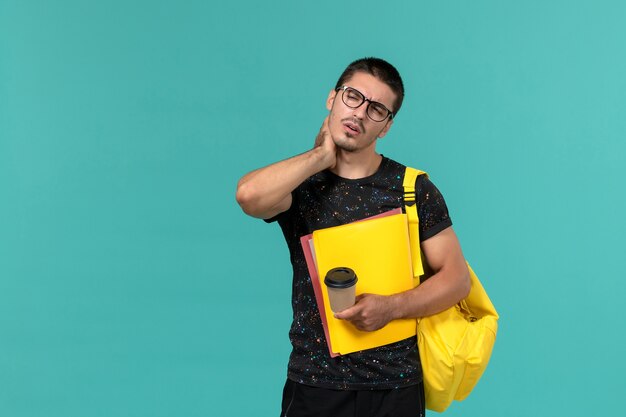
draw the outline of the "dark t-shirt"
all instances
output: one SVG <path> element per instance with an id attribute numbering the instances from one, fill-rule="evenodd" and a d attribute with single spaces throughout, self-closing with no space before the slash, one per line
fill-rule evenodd
<path id="1" fill-rule="evenodd" d="M 289 361 L 288 374 L 289 379 L 303 384 L 333 389 L 386 389 L 413 385 L 421 382 L 422 375 L 415 337 L 376 348 L 332 358 L 329 354 L 313 289 L 300 242 L 300 237 L 311 233 L 315 230 L 345 224 L 403 206 L 403 182 L 405 166 L 384 157 L 376 173 L 368 177 L 354 180 L 342 178 L 328 171 L 318 173 L 306 180 L 292 192 L 292 207 L 267 222 L 278 221 L 288 245 L 293 271 L 292 301 L 293 321 L 290 331 L 290 338 L 293 348 Z M 416 198 L 420 223 L 420 240 L 424 241 L 452 225 L 445 202 L 440 192 L 426 176 L 422 175 L 416 180 Z"/>

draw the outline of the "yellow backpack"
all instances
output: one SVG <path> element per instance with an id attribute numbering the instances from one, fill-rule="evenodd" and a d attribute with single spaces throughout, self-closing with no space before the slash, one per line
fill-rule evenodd
<path id="1" fill-rule="evenodd" d="M 417 324 L 418 346 L 424 377 L 426 408 L 439 412 L 444 411 L 454 400 L 461 401 L 467 397 L 480 378 L 488 364 L 496 338 L 498 314 L 473 270 L 468 266 L 471 279 L 471 289 L 468 297 L 456 305 L 440 313 L 418 319 Z M 419 285 L 419 279 L 424 273 L 420 248 L 418 211 L 415 202 L 415 182 L 418 175 L 428 175 L 424 172 L 407 167 L 403 184 L 404 188 L 405 210 L 408 217 L 415 285 Z"/>

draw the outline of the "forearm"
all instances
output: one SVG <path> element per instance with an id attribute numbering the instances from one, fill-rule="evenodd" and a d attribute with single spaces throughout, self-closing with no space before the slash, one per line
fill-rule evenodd
<path id="1" fill-rule="evenodd" d="M 452 306 L 466 297 L 469 291 L 469 273 L 464 262 L 462 268 L 456 268 L 442 269 L 422 284 L 411 290 L 396 294 L 387 296 L 372 294 L 362 294 L 358 296 L 355 305 L 334 315 L 336 318 L 350 321 L 358 329 L 364 331 L 374 331 L 386 326 L 391 320 L 410 318 L 418 318 L 438 313 Z"/>
<path id="2" fill-rule="evenodd" d="M 372 331 L 382 328 L 391 320 L 407 318 L 418 318 L 438 313 L 452 306 L 469 295 L 471 285 L 468 268 L 464 258 L 456 235 L 451 226 L 421 243 L 422 250 L 429 269 L 435 272 L 430 278 L 415 288 L 404 292 L 387 296 L 372 294 L 360 294 L 355 305 L 334 315 L 337 318 L 347 320 L 363 331 Z"/>
<path id="3" fill-rule="evenodd" d="M 240 179 L 237 189 L 236 198 L 244 212 L 252 216 L 262 218 L 269 218 L 287 208 L 292 191 L 305 180 L 316 173 L 328 168 L 333 161 L 322 148 L 316 147 L 310 151 L 250 172 Z"/>
<path id="4" fill-rule="evenodd" d="M 417 318 L 432 315 L 447 309 L 468 296 L 470 285 L 469 272 L 465 263 L 454 265 L 450 265 L 440 270 L 435 274 L 414 289 L 390 296 L 389 300 L 393 314 L 393 319 L 408 318 Z"/>

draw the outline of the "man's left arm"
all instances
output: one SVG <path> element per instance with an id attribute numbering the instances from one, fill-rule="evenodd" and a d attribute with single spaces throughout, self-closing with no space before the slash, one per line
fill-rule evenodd
<path id="1" fill-rule="evenodd" d="M 426 261 L 434 273 L 431 277 L 412 290 L 388 296 L 369 294 L 360 294 L 355 305 L 334 315 L 336 318 L 348 320 L 360 330 L 369 331 L 379 330 L 392 320 L 404 318 L 418 318 L 438 313 L 452 306 L 468 296 L 471 284 L 468 269 L 457 237 L 451 226 L 420 244 Z"/>

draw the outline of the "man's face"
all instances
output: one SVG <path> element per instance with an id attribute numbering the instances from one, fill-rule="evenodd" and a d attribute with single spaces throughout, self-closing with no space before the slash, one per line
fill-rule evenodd
<path id="1" fill-rule="evenodd" d="M 359 152 L 365 150 L 374 151 L 376 139 L 384 137 L 392 124 L 394 119 L 388 118 L 380 122 L 374 121 L 367 116 L 367 101 L 357 108 L 349 108 L 342 100 L 343 89 L 338 91 L 332 90 L 329 95 L 326 104 L 329 111 L 329 128 L 331 136 L 337 147 L 347 152 Z M 366 99 L 379 102 L 391 110 L 395 110 L 392 105 L 395 101 L 396 96 L 388 85 L 368 73 L 356 72 L 344 85 L 355 89 L 364 95 Z"/>

